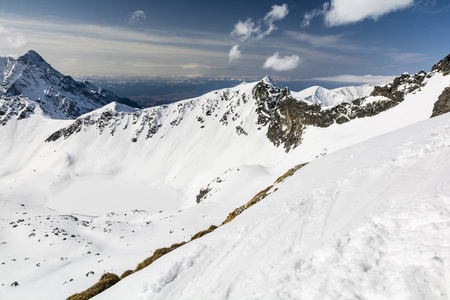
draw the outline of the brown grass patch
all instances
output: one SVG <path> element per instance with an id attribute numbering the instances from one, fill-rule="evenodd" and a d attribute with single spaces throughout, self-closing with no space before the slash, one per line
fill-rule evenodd
<path id="1" fill-rule="evenodd" d="M 297 165 L 289 170 L 284 174 L 278 178 L 277 179 L 275 182 L 275 184 L 281 183 L 283 181 L 288 177 L 292 176 L 296 171 L 303 167 L 309 163 L 305 163 Z"/>
<path id="2" fill-rule="evenodd" d="M 180 242 L 182 243 L 174 244 L 169 247 L 162 248 L 155 250 L 152 256 L 147 258 L 139 264 L 138 265 L 134 271 L 135 272 L 139 271 L 148 266 L 161 257 L 166 254 L 180 247 L 185 244 L 187 243 L 185 242 Z"/>
<path id="3" fill-rule="evenodd" d="M 207 230 L 203 230 L 203 231 L 196 233 L 198 234 L 193 235 L 190 241 L 197 239 L 213 231 L 217 228 L 218 228 L 217 226 L 213 225 L 211 225 Z"/>
<path id="4" fill-rule="evenodd" d="M 132 270 L 128 270 L 124 272 L 120 277 L 120 279 L 123 279 L 128 276 L 134 273 L 134 271 Z"/>
<path id="5" fill-rule="evenodd" d="M 273 186 L 274 185 L 272 185 L 261 191 L 256 195 L 247 203 L 231 212 L 226 219 L 221 225 L 223 225 L 230 222 L 244 211 L 250 207 L 257 203 L 266 197 L 267 197 L 268 193 Z"/>
<path id="6" fill-rule="evenodd" d="M 99 281 L 91 287 L 81 293 L 75 294 L 67 298 L 67 300 L 86 300 L 91 298 L 97 295 L 115 284 L 120 281 L 120 279 L 116 274 L 110 273 L 107 273 L 103 274 Z"/>

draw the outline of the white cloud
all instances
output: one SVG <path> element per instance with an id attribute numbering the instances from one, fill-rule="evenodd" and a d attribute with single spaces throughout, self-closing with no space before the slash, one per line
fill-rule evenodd
<path id="1" fill-rule="evenodd" d="M 283 4 L 281 5 L 273 5 L 271 11 L 267 13 L 265 17 L 264 16 L 264 21 L 268 24 L 270 24 L 274 22 L 275 21 L 281 20 L 285 18 L 289 12 L 287 4 Z"/>
<path id="2" fill-rule="evenodd" d="M 388 13 L 406 8 L 414 4 L 414 0 L 367 0 L 363 1 L 359 0 L 332 0 L 331 6 L 330 10 L 326 13 L 325 22 L 328 26 L 337 26 L 357 22 L 369 18 L 376 20 L 381 16 Z"/>
<path id="3" fill-rule="evenodd" d="M 329 8 L 329 2 L 325 2 L 322 7 L 321 9 L 315 9 L 307 13 L 305 13 L 304 18 L 302 22 L 301 27 L 305 27 L 309 26 L 313 18 L 314 18 L 317 16 L 324 15 L 327 11 Z"/>
<path id="4" fill-rule="evenodd" d="M 367 19 L 377 20 L 380 16 L 399 10 L 404 9 L 413 5 L 415 0 L 332 0 L 330 5 L 329 2 L 325 2 L 321 9 L 317 9 L 305 14 L 302 24 L 303 27 L 309 26 L 312 19 L 317 16 L 321 15 L 325 15 L 325 24 L 328 26 L 338 26 L 353 23 Z"/>
<path id="5" fill-rule="evenodd" d="M 242 41 L 248 40 L 253 34 L 256 34 L 260 32 L 260 26 L 257 27 L 251 18 L 248 18 L 245 22 L 239 21 L 235 25 L 233 30 L 231 33 L 231 35 L 237 38 Z"/>
<path id="6" fill-rule="evenodd" d="M 27 41 L 21 32 L 14 30 L 9 29 L 2 26 L 0 26 L 0 50 L 5 49 L 13 49 L 20 48 L 26 45 Z"/>
<path id="7" fill-rule="evenodd" d="M 366 83 L 377 84 L 381 84 L 386 83 L 391 81 L 396 77 L 394 76 L 390 76 L 368 75 L 352 75 L 344 74 L 346 75 L 342 75 L 327 77 L 318 77 L 307 80 L 323 81 L 332 82 L 349 83 L 368 84 Z"/>
<path id="8" fill-rule="evenodd" d="M 250 17 L 245 22 L 239 21 L 234 26 L 231 36 L 237 38 L 241 41 L 245 41 L 253 37 L 257 39 L 261 39 L 270 34 L 277 29 L 273 22 L 281 20 L 285 18 L 289 12 L 287 4 L 280 5 L 273 5 L 271 9 L 265 16 L 263 20 L 260 19 L 256 24 Z M 264 26 L 265 30 L 261 28 Z"/>
<path id="9" fill-rule="evenodd" d="M 131 16 L 128 21 L 129 24 L 139 24 L 143 22 L 147 17 L 145 13 L 141 10 L 136 10 Z"/>
<path id="10" fill-rule="evenodd" d="M 277 51 L 275 54 L 270 57 L 267 58 L 263 66 L 263 68 L 270 69 L 272 69 L 276 71 L 285 71 L 293 69 L 297 67 L 299 67 L 298 66 L 300 62 L 300 58 L 296 55 L 280 57 L 279 53 Z"/>
<path id="11" fill-rule="evenodd" d="M 258 35 L 258 38 L 262 38 L 268 35 L 273 31 L 277 29 L 277 28 L 274 24 L 275 21 L 281 20 L 285 18 L 289 12 L 287 5 L 288 4 L 284 4 L 280 5 L 273 5 L 271 11 L 266 14 L 264 18 L 264 22 L 267 27 L 268 27 L 266 31 L 263 32 Z"/>
<path id="12" fill-rule="evenodd" d="M 242 57 L 241 51 L 239 49 L 239 45 L 235 45 L 230 49 L 229 54 L 229 61 L 231 62 L 238 59 Z"/>

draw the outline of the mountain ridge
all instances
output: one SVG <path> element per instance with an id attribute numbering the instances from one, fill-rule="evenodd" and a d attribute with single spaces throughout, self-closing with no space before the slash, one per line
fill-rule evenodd
<path id="1" fill-rule="evenodd" d="M 334 295 L 342 291 L 338 274 L 349 274 L 346 265 L 351 266 L 357 286 L 363 286 L 369 281 L 357 281 L 374 270 L 374 278 L 383 273 L 376 261 L 367 260 L 369 264 L 359 264 L 358 252 L 375 258 L 379 248 L 384 254 L 389 247 L 378 248 L 377 241 L 393 241 L 368 234 L 375 243 L 358 239 L 358 231 L 350 231 L 300 261 L 285 262 L 282 258 L 287 252 L 299 255 L 303 245 L 316 246 L 322 232 L 328 237 L 371 216 L 355 212 L 373 213 L 378 201 L 391 194 L 400 212 L 411 202 L 420 205 L 407 219 L 409 210 L 399 214 L 407 220 L 392 223 L 403 225 L 422 220 L 420 210 L 426 208 L 429 223 L 416 237 L 426 236 L 427 228 L 438 228 L 431 215 L 439 216 L 439 209 L 420 206 L 421 201 L 432 201 L 440 208 L 449 194 L 447 188 L 448 114 L 428 120 L 437 105 L 439 113 L 446 114 L 450 76 L 445 75 L 446 62 L 437 69 L 419 76 L 405 75 L 377 89 L 378 94 L 328 107 L 296 99 L 288 88 L 281 89 L 268 79 L 210 92 L 204 95 L 163 106 L 141 109 L 133 109 L 113 102 L 82 115 L 75 120 L 47 118 L 37 103 L 27 98 L 5 104 L 6 111 L 25 111 L 23 119 L 14 114 L 0 129 L 0 225 L 3 229 L 0 238 L 1 261 L 0 298 L 15 300 L 34 298 L 61 299 L 92 286 L 106 272 L 121 274 L 157 250 L 187 240 L 213 225 L 219 225 L 231 213 L 240 215 L 231 224 L 221 227 L 203 239 L 178 249 L 146 269 L 130 276 L 102 297 L 128 292 L 126 283 L 137 282 L 135 288 L 149 298 L 168 298 L 188 291 L 183 284 L 189 282 L 189 271 L 206 266 L 205 274 L 214 279 L 213 285 L 206 284 L 190 290 L 193 298 L 209 298 L 207 286 L 228 286 L 232 298 L 242 298 L 258 291 L 273 298 L 296 289 L 277 289 L 290 281 L 281 279 L 302 277 L 309 271 L 320 274 L 333 268 L 337 277 L 313 277 L 324 284 L 333 279 Z M 236 268 L 249 276 L 242 278 L 243 286 L 215 279 L 215 274 L 228 278 L 229 270 Z M 294 166 L 305 162 L 309 164 L 265 194 L 259 194 Z M 240 255 L 248 255 L 249 269 L 231 264 Z M 73 125 L 73 130 L 51 142 L 44 142 L 48 137 Z M 251 274 L 268 274 L 273 280 L 247 281 Z M 267 234 L 279 242 L 260 244 L 258 238 Z M 346 246 L 349 260 L 333 251 Z M 239 214 L 256 194 L 257 204 Z M 312 285 L 322 299 L 327 297 L 320 285 Z M 406 199 L 399 197 L 403 182 L 409 195 Z M 390 223 L 393 219 L 381 216 L 380 227 Z M 279 282 L 269 292 L 263 282 Z M 142 280 L 140 273 L 150 275 L 152 282 Z M 364 233 L 372 232 L 371 223 L 362 228 Z M 224 262 L 230 269 L 213 270 Z M 415 191 L 421 192 L 423 199 L 414 200 Z M 364 252 L 350 251 L 356 245 L 368 245 L 358 248 Z M 251 287 L 247 295 L 239 294 L 246 286 Z M 288 227 L 270 226 L 285 221 Z M 28 106 L 36 112 L 26 117 Z M 267 137 L 270 131 L 278 147 Z M 260 252 L 264 245 L 276 248 Z M 440 260 L 432 260 L 428 266 L 438 264 Z M 396 291 L 383 283 L 384 290 Z M 422 253 L 420 257 L 424 263 L 428 256 Z M 266 253 L 274 253 L 275 259 L 271 260 Z M 321 263 L 324 256 L 332 264 Z M 439 254 L 438 258 L 445 263 L 446 257 Z M 232 255 L 228 261 L 224 248 Z M 270 267 L 260 259 L 273 262 Z M 205 258 L 205 264 L 195 264 Z M 404 291 L 413 286 L 407 284 Z"/>
<path id="2" fill-rule="evenodd" d="M 73 119 L 81 115 L 103 106 L 114 101 L 125 104 L 130 106 L 139 107 L 137 104 L 126 98 L 121 98 L 102 88 L 98 88 L 86 81 L 82 82 L 75 81 L 72 77 L 63 75 L 46 62 L 37 52 L 31 50 L 17 59 L 9 57 L 0 59 L 0 76 L 1 82 L 0 87 L 0 99 L 9 103 L 23 99 L 28 99 L 36 103 L 41 107 L 44 114 L 52 118 L 63 119 Z M 17 116 L 21 112 L 15 112 Z"/>

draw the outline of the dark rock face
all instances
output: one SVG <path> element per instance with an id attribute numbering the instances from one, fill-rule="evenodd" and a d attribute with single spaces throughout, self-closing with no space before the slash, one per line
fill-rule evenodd
<path id="1" fill-rule="evenodd" d="M 438 98 L 438 101 L 435 102 L 433 110 L 431 117 L 434 117 L 450 112 L 450 87 L 447 87 L 443 92 Z"/>
<path id="2" fill-rule="evenodd" d="M 426 71 L 421 71 L 414 75 L 404 74 L 396 78 L 395 78 L 393 82 L 383 86 L 376 86 L 372 92 L 371 96 L 383 96 L 388 98 L 398 103 L 403 101 L 406 93 L 410 93 L 418 89 L 423 86 L 423 82 L 427 75 Z"/>
<path id="3" fill-rule="evenodd" d="M 443 76 L 450 74 L 450 54 L 449 54 L 438 63 L 433 66 L 431 71 L 436 71 L 441 72 L 445 75 Z"/>
<path id="4" fill-rule="evenodd" d="M 3 127 L 10 119 L 15 118 L 18 120 L 25 119 L 29 117 L 35 113 L 36 105 L 30 102 L 19 97 L 9 97 L 7 98 L 0 99 L 0 123 Z"/>
<path id="5" fill-rule="evenodd" d="M 312 105 L 296 99 L 292 97 L 288 89 L 280 89 L 263 82 L 259 82 L 253 89 L 253 95 L 258 106 L 256 110 L 258 114 L 257 125 L 268 126 L 266 137 L 277 147 L 282 145 L 287 152 L 301 144 L 303 132 L 306 126 L 327 127 L 335 123 L 342 124 L 354 119 L 374 116 L 395 106 L 403 100 L 405 93 L 413 91 L 421 87 L 423 81 L 426 77 L 426 72 L 420 72 L 413 76 L 405 74 L 397 78 L 389 85 L 382 87 L 376 87 L 372 95 L 375 96 L 383 96 L 390 99 L 388 99 L 366 103 L 364 98 L 360 98 L 355 100 L 350 103 L 345 102 L 328 109 L 322 109 L 319 104 Z M 400 86 L 405 87 L 407 92 L 398 90 Z"/>
<path id="6" fill-rule="evenodd" d="M 44 142 L 54 142 L 62 137 L 66 139 L 70 136 L 81 131 L 84 127 L 86 129 L 90 126 L 95 126 L 99 131 L 101 135 L 105 129 L 109 128 L 111 129 L 110 133 L 113 137 L 116 129 L 114 125 L 118 125 L 128 114 L 124 112 L 118 112 L 104 111 L 97 119 L 93 116 L 89 115 L 83 118 L 79 118 L 75 120 L 72 124 L 55 132 L 48 137 Z"/>

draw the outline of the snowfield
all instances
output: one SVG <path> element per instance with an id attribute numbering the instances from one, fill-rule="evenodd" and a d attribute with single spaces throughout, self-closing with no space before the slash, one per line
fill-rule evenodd
<path id="1" fill-rule="evenodd" d="M 0 167 L 0 300 L 63 299 L 93 286 L 106 271 L 120 275 L 150 256 L 157 249 L 190 240 L 193 235 L 214 225 L 219 226 L 233 210 L 245 204 L 295 165 L 310 162 L 292 176 L 274 186 L 267 197 L 224 226 L 167 254 L 145 269 L 131 275 L 96 297 L 105 299 L 450 299 L 450 160 L 450 114 L 430 119 L 434 104 L 444 89 L 450 85 L 450 77 L 432 70 L 421 87 L 405 95 L 404 102 L 371 117 L 357 118 L 342 124 L 334 123 L 328 127 L 307 126 L 302 133 L 301 144 L 287 152 L 282 145 L 276 147 L 267 137 L 267 125 L 258 124 L 261 109 L 268 108 L 280 92 L 267 77 L 262 80 L 269 95 L 267 102 L 254 98 L 253 89 L 258 83 L 247 83 L 167 105 L 139 110 L 114 102 L 86 113 L 74 120 L 49 114 L 29 97 L 0 98 Z M 331 110 L 333 105 L 364 97 L 362 104 L 391 101 L 382 96 L 368 96 L 375 87 L 365 86 L 327 90 L 317 86 L 291 95 L 299 101 L 322 104 L 319 110 Z M 27 78 L 18 77 L 19 82 L 35 80 L 27 70 Z M 17 77 L 9 68 L 3 79 Z M 35 108 L 21 118 L 27 106 Z M 35 86 L 46 87 L 39 79 Z"/>
<path id="2" fill-rule="evenodd" d="M 447 114 L 327 155 L 312 162 L 277 186 L 278 190 L 231 222 L 208 235 L 171 252 L 147 268 L 127 278 L 93 299 L 450 299 L 450 115 Z"/>

